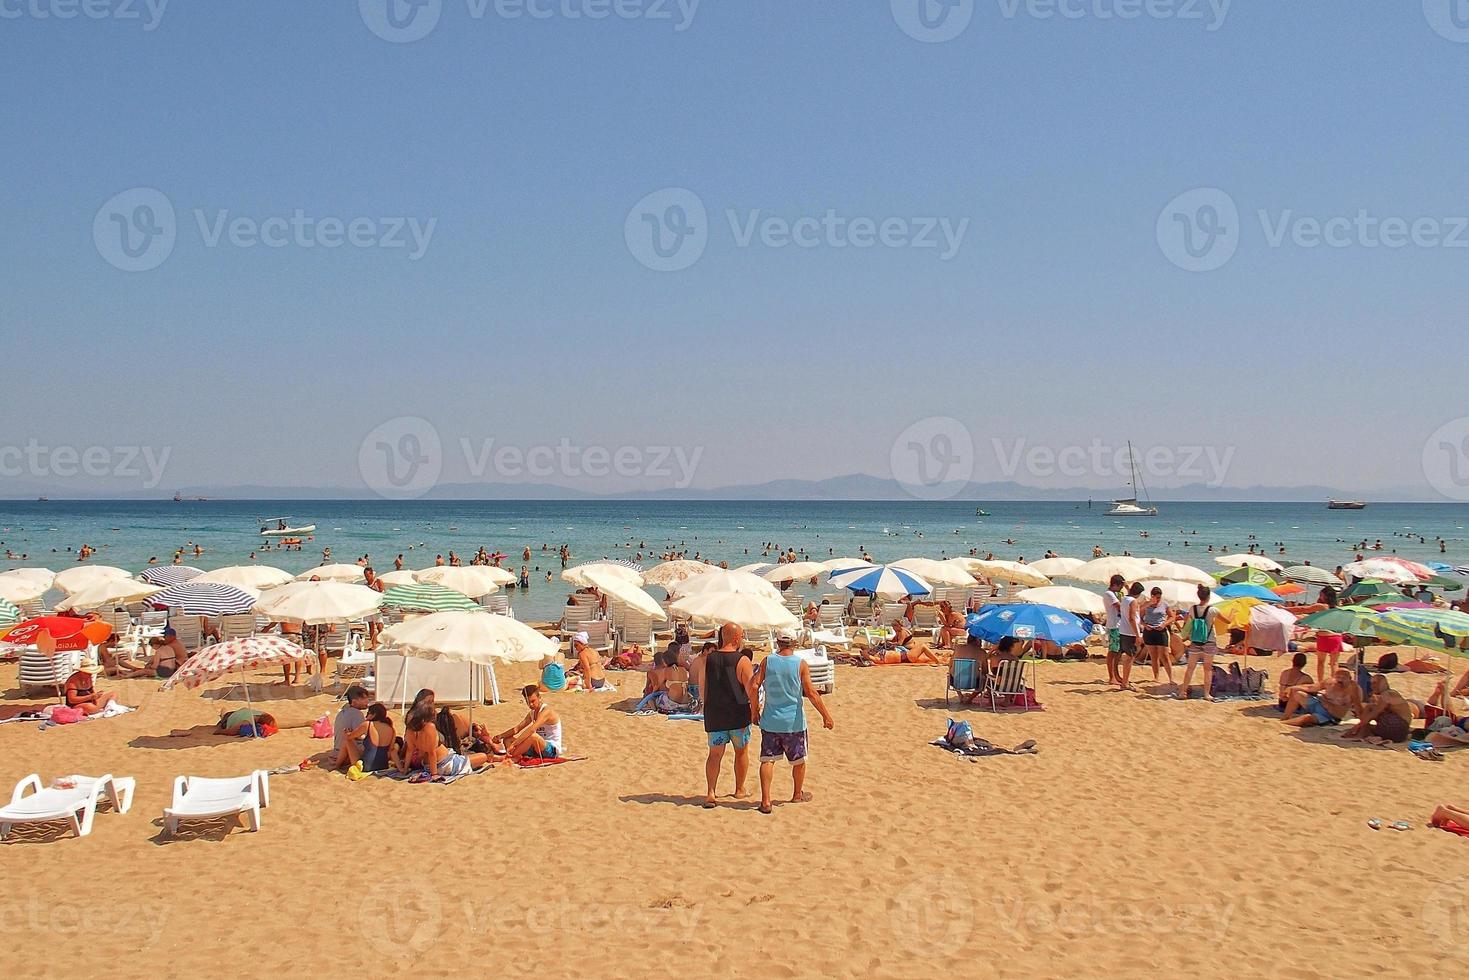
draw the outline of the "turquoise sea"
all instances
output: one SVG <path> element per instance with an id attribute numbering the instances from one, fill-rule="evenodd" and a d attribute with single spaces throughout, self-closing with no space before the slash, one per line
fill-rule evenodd
<path id="1" fill-rule="evenodd" d="M 739 565 L 760 560 L 766 543 L 823 558 L 869 552 L 879 561 L 914 556 L 942 558 L 977 551 L 1003 558 L 1040 559 L 1047 550 L 1087 559 L 1096 545 L 1111 553 L 1156 555 L 1212 569 L 1214 555 L 1245 550 L 1253 540 L 1278 559 L 1282 541 L 1289 562 L 1307 561 L 1329 567 L 1350 560 L 1358 543 L 1383 541 L 1383 552 L 1469 565 L 1469 504 L 1371 504 L 1365 511 L 1328 511 L 1323 503 L 1161 503 L 1159 518 L 1107 519 L 1105 503 L 1070 502 L 624 501 L 220 501 L 0 501 L 0 548 L 28 558 L 0 561 L 0 569 L 39 565 L 58 570 L 74 563 L 77 549 L 87 543 L 99 550 L 94 562 L 141 570 L 152 556 L 167 564 L 177 548 L 188 547 L 184 562 L 206 569 L 258 560 L 296 573 L 321 562 L 323 547 L 330 547 L 333 561 L 352 562 L 365 553 L 381 572 L 402 552 L 407 568 L 429 567 L 437 554 L 471 556 L 481 547 L 510 554 L 505 566 L 519 570 L 523 547 L 532 548 L 530 591 L 510 593 L 519 617 L 544 620 L 557 616 L 567 589 L 558 579 L 548 586 L 545 573 L 561 571 L 554 550 L 568 543 L 576 562 L 606 557 L 631 558 L 678 550 Z M 294 525 L 314 523 L 318 531 L 301 552 L 262 552 L 261 520 L 284 516 Z"/>

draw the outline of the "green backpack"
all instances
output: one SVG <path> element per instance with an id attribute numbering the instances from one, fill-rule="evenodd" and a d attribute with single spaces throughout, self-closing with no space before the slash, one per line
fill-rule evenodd
<path id="1" fill-rule="evenodd" d="M 1192 617 L 1190 625 L 1190 644 L 1202 646 L 1208 643 L 1210 639 L 1210 631 L 1207 619 L 1207 607 L 1205 607 L 1205 613 L 1202 617 L 1199 612 L 1199 607 L 1195 606 L 1192 611 Z"/>

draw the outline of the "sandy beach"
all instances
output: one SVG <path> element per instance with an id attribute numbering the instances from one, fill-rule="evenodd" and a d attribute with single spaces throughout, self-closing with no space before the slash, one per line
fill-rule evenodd
<path id="1" fill-rule="evenodd" d="M 1295 975 L 1426 975 L 1469 957 L 1467 842 L 1424 825 L 1436 802 L 1464 800 L 1461 754 L 1437 764 L 1394 750 L 1341 742 L 1338 730 L 1286 734 L 1270 704 L 1169 702 L 1105 689 L 1101 662 L 1041 666 L 1039 712 L 963 711 L 978 735 L 1004 747 L 1034 738 L 1039 755 L 964 760 L 927 744 L 945 730 L 942 667 L 838 668 L 834 732 L 812 731 L 811 802 L 759 815 L 752 800 L 699 809 L 704 739 L 699 724 L 627 714 L 641 675 L 615 674 L 616 695 L 557 694 L 570 752 L 587 759 L 541 770 L 500 769 L 446 786 L 348 779 L 318 770 L 275 776 L 261 833 L 215 829 L 165 839 L 160 818 L 177 774 L 221 776 L 297 764 L 326 744 L 295 728 L 263 741 L 166 733 L 214 722 L 227 684 L 160 693 L 153 681 L 108 682 L 137 713 L 41 732 L 33 722 L 2 726 L 4 787 L 30 772 L 134 775 L 139 783 L 132 813 L 100 813 L 90 838 L 20 827 L 2 851 L 9 886 L 1 903 L 18 977 L 96 971 L 122 976 L 216 974 L 227 961 L 256 973 L 332 975 L 406 968 L 437 977 L 489 964 L 553 976 L 713 972 L 738 976 Z M 336 710 L 332 697 L 260 683 L 251 694 L 287 724 Z M 476 709 L 492 728 L 518 719 L 520 704 Z M 1428 678 L 1395 674 L 1394 685 L 1412 697 L 1427 694 Z M 532 678 L 525 666 L 501 671 L 502 691 Z M 1368 829 L 1372 817 L 1413 823 L 1411 832 Z M 0 682 L 16 704 L 14 664 L 0 667 Z"/>

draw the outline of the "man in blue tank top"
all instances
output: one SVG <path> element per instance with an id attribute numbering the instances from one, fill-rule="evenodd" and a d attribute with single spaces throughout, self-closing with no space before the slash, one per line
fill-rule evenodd
<path id="1" fill-rule="evenodd" d="M 794 787 L 792 803 L 808 802 L 811 796 L 803 790 L 807 759 L 807 729 L 802 698 L 809 699 L 820 714 L 826 729 L 832 729 L 834 724 L 821 696 L 811 683 L 808 664 L 795 654 L 795 634 L 789 630 L 781 630 L 777 636 L 777 651 L 761 663 L 756 673 L 756 687 L 764 690 L 763 709 L 757 699 L 752 699 L 752 712 L 762 734 L 760 758 L 761 813 L 772 813 L 771 789 L 776 761 L 783 755 L 792 766 Z"/>

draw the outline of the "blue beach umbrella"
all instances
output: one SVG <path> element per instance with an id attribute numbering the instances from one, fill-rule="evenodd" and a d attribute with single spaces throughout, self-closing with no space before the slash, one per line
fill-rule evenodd
<path id="1" fill-rule="evenodd" d="M 1091 634 L 1091 627 L 1079 617 L 1053 606 L 1026 603 L 1020 604 L 991 605 L 967 616 L 966 624 L 969 635 L 994 644 L 1006 635 L 1021 640 L 1047 640 L 1060 646 L 1083 641 Z"/>
<path id="2" fill-rule="evenodd" d="M 1248 583 L 1238 583 L 1221 587 L 1215 590 L 1215 594 L 1225 599 L 1252 598 L 1271 603 L 1281 603 L 1284 599 L 1272 591 L 1260 585 Z"/>
<path id="3" fill-rule="evenodd" d="M 832 573 L 829 580 L 832 585 L 852 591 L 868 593 L 887 598 L 900 598 L 910 595 L 928 595 L 931 591 L 929 584 L 913 573 L 899 567 L 887 565 L 867 565 Z"/>

